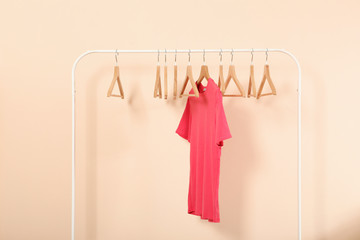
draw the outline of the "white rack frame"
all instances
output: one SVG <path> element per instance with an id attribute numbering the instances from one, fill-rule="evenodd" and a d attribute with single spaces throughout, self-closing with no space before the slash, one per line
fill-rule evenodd
<path id="1" fill-rule="evenodd" d="M 236 52 L 276 52 L 283 53 L 291 57 L 295 62 L 297 66 L 298 70 L 298 86 L 297 93 L 298 91 L 297 116 L 298 114 L 297 125 L 298 125 L 297 130 L 298 139 L 297 144 L 297 151 L 298 155 L 297 157 L 298 165 L 297 169 L 298 185 L 297 183 L 298 189 L 298 240 L 301 240 L 301 171 L 301 70 L 300 65 L 296 57 L 291 53 L 283 49 L 191 49 L 179 50 L 172 49 L 168 50 L 90 50 L 85 52 L 78 57 L 75 61 L 72 68 L 72 202 L 71 225 L 71 239 L 75 240 L 75 139 L 75 97 L 76 93 L 75 82 L 75 73 L 77 65 L 80 60 L 87 55 L 94 53 L 139 53 L 166 53 L 187 53 L 205 53 Z"/>

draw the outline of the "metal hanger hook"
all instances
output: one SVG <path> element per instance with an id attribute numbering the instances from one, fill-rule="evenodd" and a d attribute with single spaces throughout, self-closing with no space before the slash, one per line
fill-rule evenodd
<path id="1" fill-rule="evenodd" d="M 221 64 L 222 62 L 222 49 L 220 47 L 220 53 L 219 51 L 220 59 Z"/>
<path id="2" fill-rule="evenodd" d="M 177 49 L 175 49 L 175 64 L 177 60 Z"/>
<path id="3" fill-rule="evenodd" d="M 205 49 L 203 49 L 203 63 L 205 63 Z"/>
<path id="4" fill-rule="evenodd" d="M 268 48 L 266 48 L 266 64 L 268 61 Z"/>
<path id="5" fill-rule="evenodd" d="M 118 60 L 117 55 L 118 57 L 118 51 L 117 53 L 118 50 L 116 48 L 115 57 L 116 61 L 116 65 L 118 65 Z"/>
<path id="6" fill-rule="evenodd" d="M 232 47 L 231 56 L 231 63 L 233 63 L 233 53 L 234 51 Z"/>
<path id="7" fill-rule="evenodd" d="M 252 47 L 251 56 L 251 63 L 253 63 L 253 58 L 254 54 L 253 56 L 254 49 Z"/>
<path id="8" fill-rule="evenodd" d="M 190 54 L 191 50 L 189 48 L 188 57 L 188 61 L 190 64 Z"/>
<path id="9" fill-rule="evenodd" d="M 166 58 L 166 54 L 167 52 L 165 47 L 165 65 L 167 60 Z"/>
<path id="10" fill-rule="evenodd" d="M 159 64 L 160 59 L 159 61 L 160 55 L 160 50 L 158 48 L 158 58 L 157 59 Z"/>

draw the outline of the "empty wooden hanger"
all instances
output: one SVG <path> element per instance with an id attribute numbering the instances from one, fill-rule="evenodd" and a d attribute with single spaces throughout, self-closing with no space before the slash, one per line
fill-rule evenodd
<path id="1" fill-rule="evenodd" d="M 116 58 L 116 65 L 114 67 L 114 72 L 113 79 L 111 83 L 107 93 L 107 97 L 112 97 L 110 96 L 117 97 L 122 97 L 120 98 L 124 99 L 124 94 L 120 79 L 120 76 L 118 62 L 117 56 L 118 54 L 116 49 L 115 60 Z M 119 91 L 120 95 L 116 94 L 113 94 L 112 92 L 116 82 L 118 83 Z"/>
<path id="2" fill-rule="evenodd" d="M 174 69 L 174 78 L 173 93 L 173 99 L 176 99 L 177 95 L 177 61 L 176 63 L 177 57 L 177 50 L 175 50 L 175 54 Z"/>
<path id="3" fill-rule="evenodd" d="M 208 67 L 205 63 L 205 50 L 204 48 L 203 57 L 203 64 L 202 64 L 200 73 L 198 78 L 196 82 L 196 84 L 200 84 L 205 77 L 208 82 L 209 78 L 211 78 L 209 74 Z"/>
<path id="4" fill-rule="evenodd" d="M 254 72 L 253 55 L 253 49 L 251 52 L 251 56 L 250 73 L 249 79 L 248 92 L 247 97 L 252 97 L 250 96 L 257 97 L 256 90 L 256 86 L 254 76 Z"/>
<path id="5" fill-rule="evenodd" d="M 224 94 L 225 90 L 225 86 L 224 77 L 223 71 L 222 54 L 222 48 L 219 54 L 220 55 L 220 59 L 219 72 L 218 87 L 219 87 L 222 94 Z"/>
<path id="6" fill-rule="evenodd" d="M 195 81 L 194 80 L 192 72 L 192 67 L 190 63 L 190 51 L 189 49 L 188 58 L 189 56 L 188 65 L 186 71 L 186 75 L 180 94 L 180 98 L 183 96 L 194 96 L 199 97 L 199 92 Z M 190 80 L 191 85 L 194 92 L 194 94 L 184 94 L 185 89 L 189 80 Z"/>
<path id="7" fill-rule="evenodd" d="M 225 90 L 223 96 L 228 97 L 245 97 L 245 92 L 243 87 L 238 79 L 236 75 L 234 63 L 233 65 L 233 51 L 232 49 L 231 56 L 231 62 L 229 66 L 229 69 L 227 78 L 225 84 Z M 229 84 L 231 79 L 233 79 L 240 93 L 241 94 L 225 94 L 227 88 Z"/>
<path id="8" fill-rule="evenodd" d="M 158 50 L 158 59 L 156 71 L 156 77 L 154 91 L 154 98 L 156 98 L 157 97 L 162 98 L 161 83 L 160 71 L 160 67 L 159 58 L 160 53 Z"/>
<path id="9" fill-rule="evenodd" d="M 166 48 L 165 51 L 165 57 L 164 72 L 164 99 L 167 99 L 168 94 L 168 90 L 167 75 L 167 68 L 166 53 Z"/>
<path id="10" fill-rule="evenodd" d="M 264 72 L 263 77 L 261 83 L 259 87 L 259 90 L 257 94 L 257 98 L 258 100 L 261 96 L 276 95 L 276 90 L 272 80 L 270 76 L 270 74 L 268 62 L 268 49 L 266 52 L 266 62 L 264 68 Z M 266 93 L 262 94 L 262 91 L 266 80 L 267 80 L 271 89 L 271 91 L 270 93 Z"/>

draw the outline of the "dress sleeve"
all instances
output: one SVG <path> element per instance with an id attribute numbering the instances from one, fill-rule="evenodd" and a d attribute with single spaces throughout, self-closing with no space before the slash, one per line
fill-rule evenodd
<path id="1" fill-rule="evenodd" d="M 190 141 L 191 120 L 190 103 L 189 98 L 188 97 L 187 101 L 186 106 L 181 119 L 178 127 L 176 131 L 177 134 L 190 142 Z"/>
<path id="2" fill-rule="evenodd" d="M 219 146 L 223 146 L 223 141 L 232 137 L 229 128 L 226 118 L 225 113 L 223 106 L 223 100 L 221 92 L 220 91 L 217 93 L 216 110 L 216 144 Z"/>

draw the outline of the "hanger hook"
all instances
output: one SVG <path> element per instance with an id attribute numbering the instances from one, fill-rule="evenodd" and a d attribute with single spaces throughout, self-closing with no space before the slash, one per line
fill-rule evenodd
<path id="1" fill-rule="evenodd" d="M 118 50 L 116 48 L 115 57 L 116 61 L 116 65 L 118 65 L 118 60 L 117 55 L 118 57 L 118 51 L 117 53 Z"/>
<path id="2" fill-rule="evenodd" d="M 221 64 L 222 62 L 222 49 L 220 47 L 220 53 L 219 51 L 220 59 Z"/>
<path id="3" fill-rule="evenodd" d="M 251 56 L 251 65 L 253 62 L 253 58 L 254 54 L 253 56 L 254 49 L 252 47 Z"/>
<path id="4" fill-rule="evenodd" d="M 205 49 L 203 49 L 203 63 L 205 63 Z"/>
<path id="5" fill-rule="evenodd" d="M 177 60 L 177 49 L 175 49 L 175 64 Z"/>
<path id="6" fill-rule="evenodd" d="M 157 59 L 159 64 L 160 59 L 159 61 L 160 55 L 160 50 L 158 48 L 158 58 Z"/>
<path id="7" fill-rule="evenodd" d="M 268 61 L 268 48 L 266 48 L 266 64 Z"/>
<path id="8" fill-rule="evenodd" d="M 231 56 L 231 63 L 233 63 L 233 53 L 234 51 L 232 47 Z"/>
<path id="9" fill-rule="evenodd" d="M 166 54 L 167 52 L 165 47 L 165 65 L 166 63 L 167 58 L 166 60 Z"/>
<path id="10" fill-rule="evenodd" d="M 191 50 L 189 48 L 188 57 L 188 61 L 190 64 L 190 54 Z"/>

